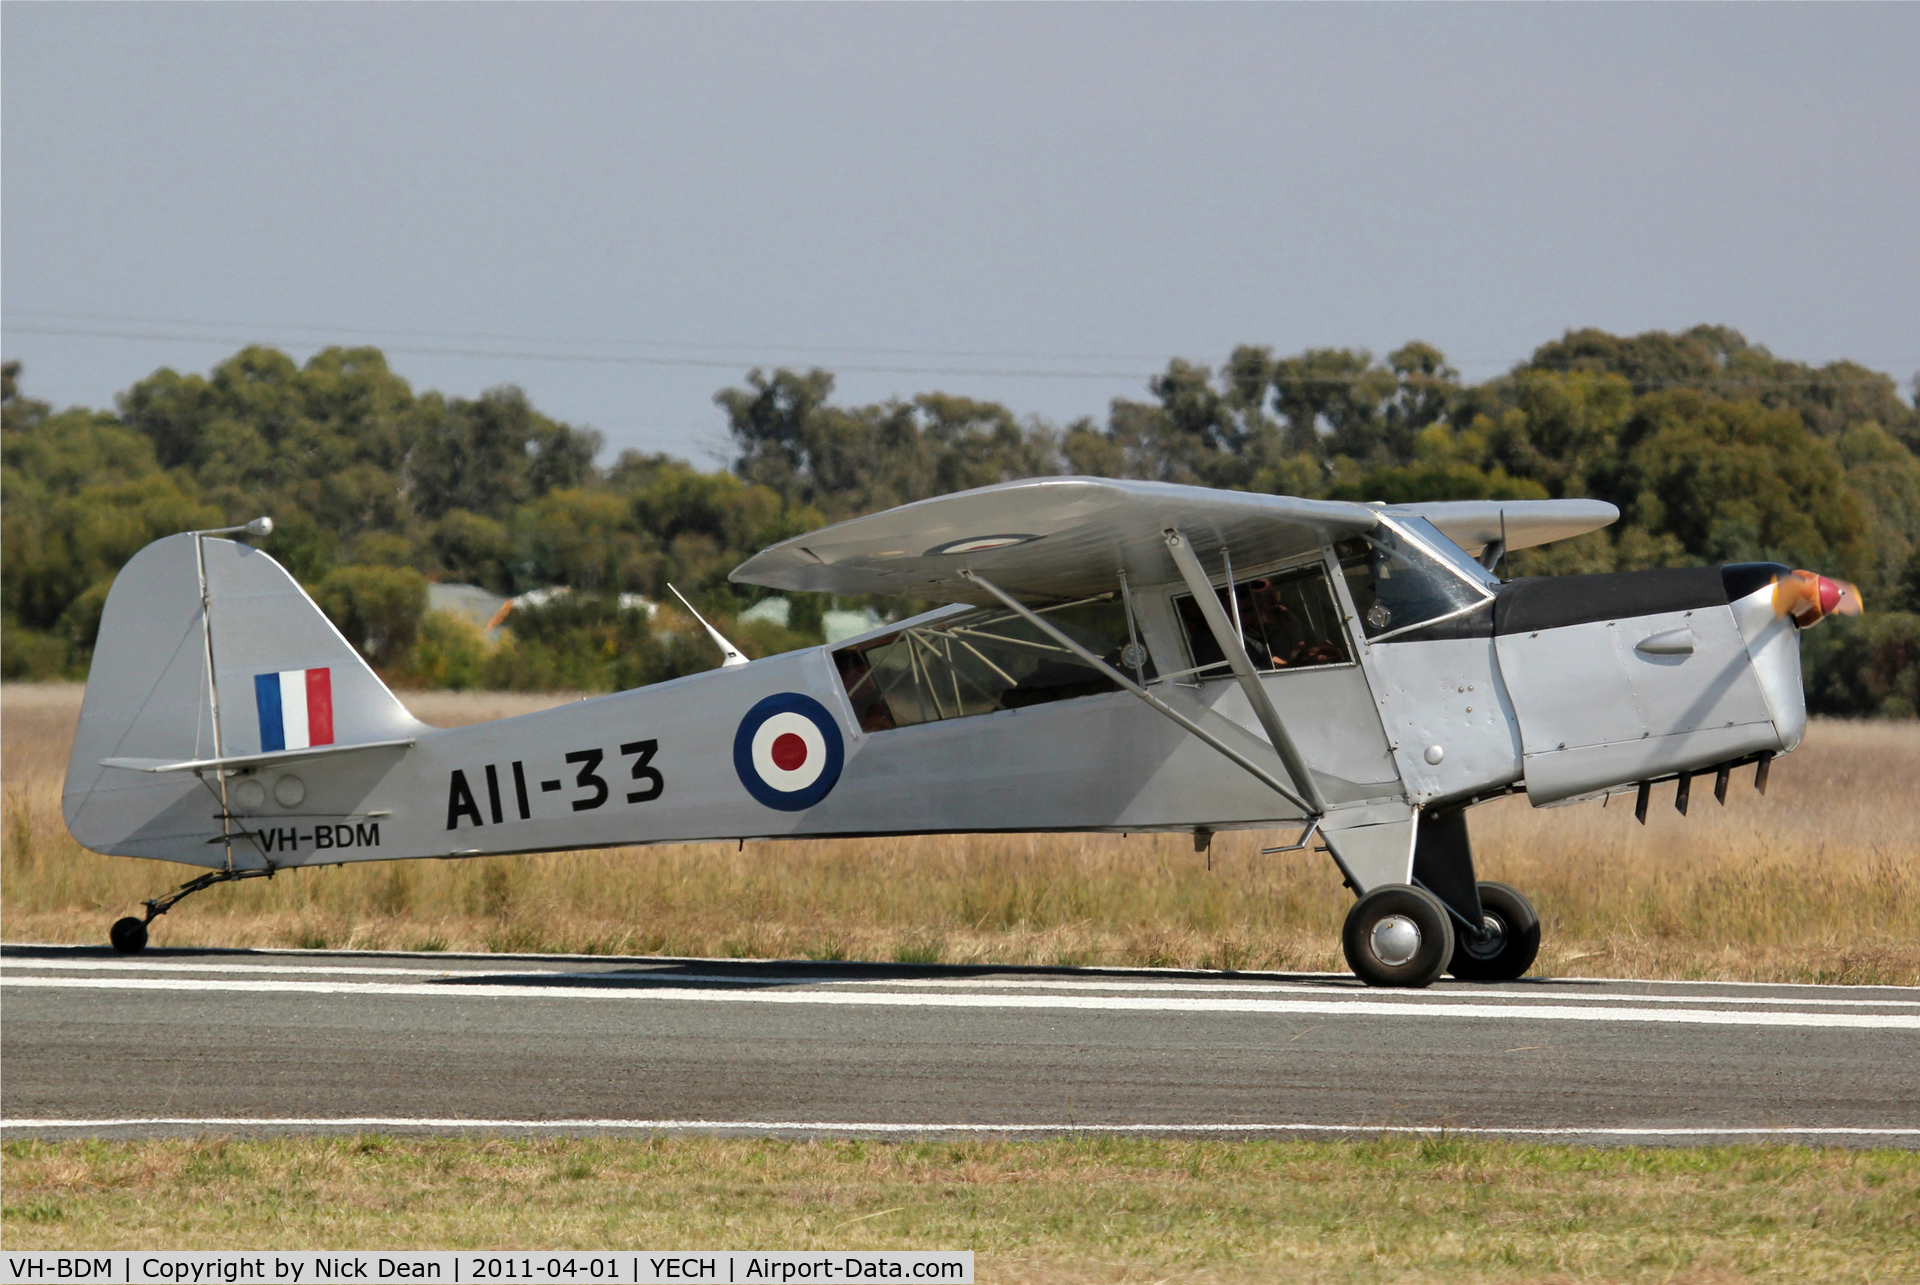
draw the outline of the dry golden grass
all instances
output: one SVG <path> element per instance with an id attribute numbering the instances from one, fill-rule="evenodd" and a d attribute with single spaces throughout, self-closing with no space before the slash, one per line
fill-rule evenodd
<path id="1" fill-rule="evenodd" d="M 426 1248 L 971 1248 L 979 1280 L 1002 1282 L 1288 1281 L 1293 1282 L 1852 1282 L 1920 1279 L 1920 1154 L 1772 1146 L 1659 1150 L 1581 1148 L 1439 1138 L 1340 1143 L 1167 1141 L 1124 1139 L 880 1144 L 687 1138 L 520 1141 L 316 1138 L 252 1141 L 11 1143 L 4 1149 L 6 1192 L 0 1226 L 9 1249 Z"/>
<path id="2" fill-rule="evenodd" d="M 1209 864 L 1183 836 L 975 836 L 678 846 L 454 862 L 379 863 L 289 873 L 201 894 L 154 924 L 155 944 L 505 950 L 961 962 L 1122 964 L 1237 968 L 1339 969 L 1338 929 L 1350 899 L 1324 855 L 1258 856 L 1265 834 L 1220 834 Z M 1669 790 L 1643 829 L 1621 802 L 1535 811 L 1519 800 L 1498 801 L 1471 814 L 1482 877 L 1509 881 L 1532 897 L 1545 921 L 1539 972 L 1586 975 L 1920 984 L 1920 723 L 1816 721 L 1801 752 L 1776 764 L 1769 797 L 1757 797 L 1743 771 L 1723 811 L 1699 788 L 1691 820 L 1675 815 Z M 66 685 L 11 685 L 0 691 L 6 826 L 0 838 L 0 934 L 13 941 L 101 942 L 107 922 L 192 873 L 179 866 L 99 857 L 79 849 L 65 832 L 57 800 L 81 689 Z M 487 694 L 403 693 L 420 717 L 445 727 L 523 712 L 570 698 Z"/>

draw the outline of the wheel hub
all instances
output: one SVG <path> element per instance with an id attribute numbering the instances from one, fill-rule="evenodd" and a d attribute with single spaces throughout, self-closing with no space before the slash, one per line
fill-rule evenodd
<path id="1" fill-rule="evenodd" d="M 1483 917 L 1481 933 L 1465 939 L 1463 945 L 1467 953 L 1475 959 L 1488 960 L 1497 957 L 1505 948 L 1507 941 L 1507 927 L 1505 921 L 1497 915 L 1486 913 Z"/>
<path id="2" fill-rule="evenodd" d="M 1372 952 L 1381 963 L 1391 967 L 1401 966 L 1413 959 L 1419 950 L 1422 938 L 1418 925 L 1409 917 L 1397 914 L 1384 917 L 1373 927 L 1369 940 Z"/>

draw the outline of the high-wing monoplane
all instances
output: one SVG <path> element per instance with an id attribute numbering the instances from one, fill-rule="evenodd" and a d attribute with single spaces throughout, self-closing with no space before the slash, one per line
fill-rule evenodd
<path id="1" fill-rule="evenodd" d="M 1439 977 L 1515 979 L 1534 963 L 1540 921 L 1521 892 L 1476 877 L 1466 818 L 1473 805 L 1518 792 L 1539 807 L 1633 791 L 1643 821 L 1653 785 L 1671 781 L 1685 813 L 1694 781 L 1709 776 L 1722 803 L 1734 769 L 1753 764 L 1757 786 L 1806 729 L 1797 631 L 1861 605 L 1852 586 L 1774 563 L 1502 580 L 1492 572 L 1504 554 L 1604 527 L 1618 512 L 1597 500 L 1477 501 L 1378 506 L 1093 478 L 1042 478 L 928 499 L 780 542 L 735 569 L 734 581 L 790 591 L 893 596 L 948 605 L 837 643 L 747 662 L 715 632 L 726 662 L 706 673 L 476 726 L 439 731 L 416 721 L 280 565 L 241 538 L 271 524 L 171 536 L 147 546 L 120 573 L 107 600 L 64 790 L 66 824 L 86 848 L 211 868 L 111 930 L 116 948 L 141 950 L 153 916 L 210 884 L 347 861 L 462 857 L 643 844 L 951 832 L 1187 831 L 1202 848 L 1222 829 L 1281 830 L 1275 851 L 1325 850 L 1356 897 L 1342 933 L 1346 960 L 1369 985 L 1423 987 Z"/>

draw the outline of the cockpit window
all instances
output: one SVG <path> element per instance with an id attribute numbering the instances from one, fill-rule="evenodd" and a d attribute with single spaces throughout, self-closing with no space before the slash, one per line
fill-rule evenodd
<path id="1" fill-rule="evenodd" d="M 1325 569 L 1317 563 L 1235 583 L 1232 601 L 1223 587 L 1215 591 L 1230 621 L 1237 610 L 1244 646 L 1256 670 L 1263 671 L 1347 663 L 1351 656 Z M 1217 677 L 1225 675 L 1224 656 L 1194 597 L 1184 594 L 1174 600 L 1195 667 Z"/>
<path id="2" fill-rule="evenodd" d="M 1478 581 L 1469 582 L 1465 572 L 1451 567 L 1384 520 L 1371 532 L 1340 543 L 1335 549 L 1367 638 L 1390 634 L 1474 607 L 1492 596 Z"/>
<path id="3" fill-rule="evenodd" d="M 1001 609 L 985 609 L 949 616 L 833 652 L 861 730 L 872 732 L 1119 690 L 1117 685 L 1021 617 Z M 1121 672 L 1151 681 L 1157 676 L 1144 647 L 1136 645 L 1117 594 L 1036 609 L 1050 624 Z"/>

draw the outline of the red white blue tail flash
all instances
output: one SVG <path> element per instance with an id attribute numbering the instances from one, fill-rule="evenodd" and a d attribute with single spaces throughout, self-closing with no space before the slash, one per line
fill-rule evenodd
<path id="1" fill-rule="evenodd" d="M 262 752 L 307 748 L 332 744 L 334 739 L 331 673 L 329 667 L 255 675 L 254 679 Z"/>

